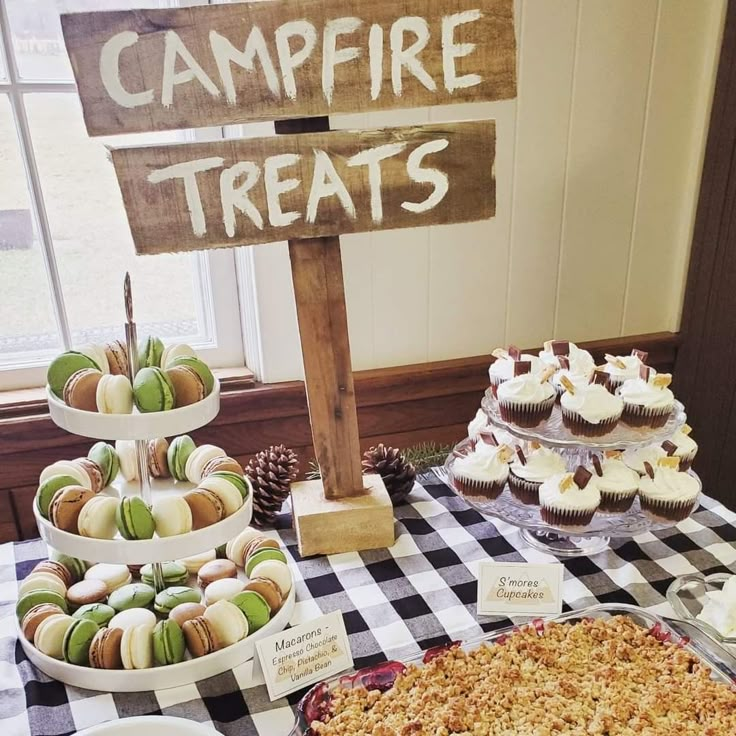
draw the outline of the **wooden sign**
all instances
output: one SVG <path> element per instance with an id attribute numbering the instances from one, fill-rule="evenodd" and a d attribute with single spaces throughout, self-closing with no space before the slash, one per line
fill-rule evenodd
<path id="1" fill-rule="evenodd" d="M 324 115 L 507 99 L 516 96 L 516 54 L 512 0 L 274 0 L 270 2 L 242 3 L 187 8 L 62 14 L 62 30 L 77 82 L 89 135 L 100 135 L 222 125 L 247 121 L 310 117 Z"/>
<path id="2" fill-rule="evenodd" d="M 231 139 L 202 143 L 118 149 L 111 149 L 137 253 L 148 254 L 218 248 L 377 230 L 403 228 L 487 219 L 495 214 L 495 183 L 494 179 L 495 121 L 479 121 L 364 131 L 341 131 L 249 139 Z"/>

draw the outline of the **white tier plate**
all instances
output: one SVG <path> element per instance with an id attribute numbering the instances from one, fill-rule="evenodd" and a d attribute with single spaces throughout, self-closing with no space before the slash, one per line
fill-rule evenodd
<path id="1" fill-rule="evenodd" d="M 167 716 L 140 716 L 138 717 L 130 717 L 112 721 L 108 721 L 78 732 L 75 736 L 218 736 L 218 732 L 208 725 L 182 718 Z"/>
<path id="2" fill-rule="evenodd" d="M 33 510 L 40 535 L 49 546 L 65 554 L 85 560 L 118 564 L 143 564 L 151 562 L 162 562 L 191 556 L 217 547 L 236 537 L 250 522 L 252 514 L 252 498 L 249 498 L 238 511 L 216 524 L 185 534 L 163 538 L 155 537 L 149 540 L 126 540 L 119 536 L 111 540 L 92 539 L 58 529 L 40 515 L 34 502 Z M 193 484 L 176 482 L 170 479 L 152 481 L 151 486 L 153 501 L 166 495 L 180 495 L 194 488 Z M 116 497 L 140 494 L 138 484 L 121 482 L 104 489 L 101 494 Z"/>
<path id="3" fill-rule="evenodd" d="M 145 440 L 178 435 L 192 431 L 207 424 L 218 415 L 220 404 L 220 384 L 216 380 L 213 390 L 204 400 L 188 406 L 161 412 L 139 413 L 135 408 L 132 414 L 104 414 L 79 410 L 68 406 L 52 393 L 48 385 L 46 391 L 50 416 L 57 426 L 73 434 L 102 440 Z"/>
<path id="4" fill-rule="evenodd" d="M 22 634 L 18 627 L 18 636 L 24 651 L 31 662 L 40 670 L 54 679 L 76 687 L 92 690 L 111 692 L 135 692 L 159 690 L 187 685 L 222 673 L 244 663 L 254 656 L 256 641 L 281 631 L 287 626 L 295 606 L 295 590 L 293 586 L 289 595 L 281 608 L 268 624 L 238 643 L 197 659 L 189 659 L 177 664 L 143 670 L 106 670 L 74 665 L 49 657 L 36 649 Z"/>

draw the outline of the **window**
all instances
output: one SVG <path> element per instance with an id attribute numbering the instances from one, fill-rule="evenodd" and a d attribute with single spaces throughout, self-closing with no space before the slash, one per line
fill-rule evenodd
<path id="1" fill-rule="evenodd" d="M 214 367 L 244 365 L 235 251 L 136 257 L 115 174 L 103 144 L 128 145 L 210 139 L 224 135 L 221 128 L 105 138 L 88 138 L 60 29 L 59 12 L 169 6 L 193 2 L 161 0 L 0 0 L 0 390 L 44 384 L 45 366 L 58 351 L 124 337 L 123 277 L 128 270 L 132 278 L 135 314 L 139 335 L 156 334 L 166 341 L 188 342 Z"/>

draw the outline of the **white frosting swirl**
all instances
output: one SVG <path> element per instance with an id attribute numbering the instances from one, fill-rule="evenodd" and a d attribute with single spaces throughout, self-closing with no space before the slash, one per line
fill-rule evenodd
<path id="1" fill-rule="evenodd" d="M 666 453 L 658 443 L 640 448 L 631 448 L 624 451 L 623 456 L 624 463 L 641 475 L 647 473 L 643 462 L 648 462 L 653 468 L 657 467 L 659 459 L 666 456 Z"/>
<path id="2" fill-rule="evenodd" d="M 602 369 L 619 382 L 630 379 L 634 379 L 639 377 L 640 367 L 644 364 L 639 357 L 632 355 L 626 356 L 616 356 L 624 365 L 622 368 L 612 363 L 607 363 Z M 656 375 L 656 371 L 650 367 L 650 376 Z"/>
<path id="3" fill-rule="evenodd" d="M 474 451 L 463 457 L 455 459 L 452 468 L 454 474 L 458 476 L 481 482 L 487 482 L 504 483 L 509 475 L 509 464 L 499 457 L 499 448 L 480 442 Z"/>
<path id="4" fill-rule="evenodd" d="M 700 482 L 690 474 L 666 467 L 658 466 L 655 470 L 653 479 L 647 475 L 642 477 L 640 481 L 640 490 L 642 494 L 649 498 L 661 501 L 679 502 L 686 501 L 693 501 L 700 491 Z"/>
<path id="5" fill-rule="evenodd" d="M 540 501 L 542 506 L 563 510 L 580 511 L 589 511 L 598 507 L 600 503 L 600 493 L 595 474 L 590 480 L 584 490 L 573 483 L 569 489 L 563 492 L 560 488 L 560 483 L 569 474 L 563 473 L 552 476 L 542 484 L 539 491 Z"/>
<path id="6" fill-rule="evenodd" d="M 481 431 L 487 428 L 488 424 L 488 419 L 483 409 L 478 409 L 478 410 L 473 420 L 469 424 L 467 430 L 469 439 L 477 439 Z"/>
<path id="7" fill-rule="evenodd" d="M 710 625 L 718 631 L 724 637 L 736 636 L 736 598 L 726 592 L 726 587 L 731 581 L 736 580 L 736 576 L 732 576 L 722 590 L 714 591 L 706 593 L 707 600 L 702 610 L 695 618 Z"/>
<path id="8" fill-rule="evenodd" d="M 548 478 L 553 475 L 564 473 L 566 468 L 564 459 L 557 453 L 547 448 L 540 447 L 529 454 L 526 458 L 526 464 L 522 464 L 517 456 L 513 462 L 511 468 L 514 475 L 522 479 L 537 483 L 541 483 Z"/>
<path id="9" fill-rule="evenodd" d="M 597 384 L 590 384 L 577 390 L 573 393 L 567 392 L 561 396 L 561 406 L 569 411 L 577 413 L 586 421 L 592 424 L 597 424 L 605 420 L 619 417 L 623 409 L 623 403 L 620 398 L 610 393 L 604 386 Z"/>
<path id="10" fill-rule="evenodd" d="M 540 382 L 539 377 L 532 374 L 526 374 L 512 378 L 504 382 L 498 388 L 497 393 L 499 401 L 507 401 L 527 404 L 543 402 L 555 396 L 555 390 L 548 381 Z"/>
<path id="11" fill-rule="evenodd" d="M 674 396 L 672 392 L 669 388 L 657 386 L 654 384 L 641 378 L 633 378 L 625 381 L 617 391 L 621 398 L 627 403 L 650 408 L 664 408 L 671 407 L 674 402 Z"/>
<path id="12" fill-rule="evenodd" d="M 509 357 L 496 358 L 489 368 L 489 377 L 492 383 L 497 384 L 500 382 L 508 380 L 514 377 L 514 365 L 515 361 Z M 522 354 L 520 360 L 531 362 L 531 373 L 537 375 L 541 373 L 545 367 L 538 357 L 530 354 Z"/>
<path id="13" fill-rule="evenodd" d="M 697 452 L 698 448 L 697 444 L 690 435 L 686 434 L 678 429 L 670 439 L 671 442 L 675 444 L 677 448 L 674 454 L 679 457 L 688 456 Z"/>
<path id="14" fill-rule="evenodd" d="M 595 362 L 591 354 L 587 351 L 578 347 L 575 343 L 570 342 L 568 358 L 570 369 L 573 373 L 591 376 L 595 369 Z M 539 354 L 540 360 L 545 364 L 553 367 L 557 369 L 561 368 L 558 357 L 554 355 L 553 350 L 542 350 Z"/>
<path id="15" fill-rule="evenodd" d="M 638 473 L 630 468 L 621 460 L 609 458 L 604 460 L 601 464 L 601 468 L 603 472 L 603 476 L 596 476 L 596 480 L 600 490 L 604 492 L 627 495 L 636 493 L 638 489 L 640 481 L 640 477 Z"/>

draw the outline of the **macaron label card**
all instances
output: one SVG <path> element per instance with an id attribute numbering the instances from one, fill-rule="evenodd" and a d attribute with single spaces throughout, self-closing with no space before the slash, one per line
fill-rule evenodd
<path id="1" fill-rule="evenodd" d="M 478 575 L 478 615 L 547 614 L 562 613 L 562 587 L 564 567 L 561 563 L 542 564 L 520 563 L 500 563 L 485 561 L 480 563 Z"/>
<path id="2" fill-rule="evenodd" d="M 312 621 L 278 633 L 256 642 L 256 648 L 271 702 L 304 687 L 325 680 L 353 666 L 353 659 L 341 611 L 335 611 Z"/>

